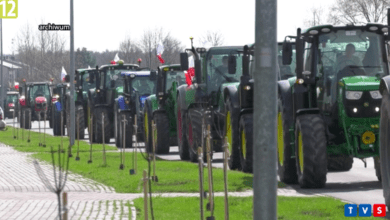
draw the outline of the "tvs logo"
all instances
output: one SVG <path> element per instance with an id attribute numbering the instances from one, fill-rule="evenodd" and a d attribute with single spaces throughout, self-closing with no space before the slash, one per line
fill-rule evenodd
<path id="1" fill-rule="evenodd" d="M 355 204 L 348 204 L 344 205 L 344 216 L 347 217 L 358 217 L 356 216 L 363 217 L 368 217 L 372 216 L 377 217 L 385 217 L 386 215 L 386 205 L 384 204 L 374 204 L 373 206 L 370 204 L 359 204 L 359 206 Z"/>

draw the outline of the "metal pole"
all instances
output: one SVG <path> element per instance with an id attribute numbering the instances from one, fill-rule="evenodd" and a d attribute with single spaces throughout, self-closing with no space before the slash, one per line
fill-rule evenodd
<path id="1" fill-rule="evenodd" d="M 210 219 L 214 219 L 214 215 L 213 217 L 214 211 L 214 206 L 213 202 L 214 198 L 213 185 L 212 165 L 211 159 L 210 134 L 210 125 L 208 125 L 206 135 L 207 133 L 206 145 L 207 157 L 208 175 L 208 182 L 209 190 L 208 188 L 209 194 L 209 202 L 207 205 L 207 210 L 210 210 L 211 214 L 211 216 L 207 218 Z"/>
<path id="2" fill-rule="evenodd" d="M 225 137 L 223 151 L 224 149 L 223 158 L 224 162 L 223 163 L 224 183 L 224 198 L 225 216 L 225 220 L 229 220 L 229 214 L 228 199 L 228 195 L 227 172 L 228 156 L 229 158 L 228 151 L 228 142 L 227 137 Z"/>
<path id="3" fill-rule="evenodd" d="M 1 76 L 1 93 L 0 97 L 1 101 L 0 107 L 1 105 L 2 109 L 4 109 L 4 105 L 3 107 L 4 101 L 4 96 L 3 79 L 3 32 L 2 23 L 2 19 L 0 19 L 1 38 L 1 71 L 0 69 L 1 73 L 0 72 Z"/>
<path id="4" fill-rule="evenodd" d="M 46 131 L 46 117 L 47 111 L 45 111 L 44 120 L 44 130 L 43 134 L 44 136 L 43 143 L 43 147 L 46 147 L 45 137 Z"/>
<path id="5" fill-rule="evenodd" d="M 276 149 L 277 140 L 276 136 L 277 92 L 277 61 L 276 57 L 277 47 L 277 43 L 276 39 L 277 33 L 277 0 L 256 0 L 255 31 L 255 70 L 253 74 L 254 80 L 254 97 L 253 131 L 253 146 L 253 188 L 254 192 L 253 205 L 253 219 L 258 219 L 277 220 L 277 192 Z"/>
<path id="6" fill-rule="evenodd" d="M 75 89 L 74 82 L 75 64 L 74 53 L 74 33 L 75 27 L 74 29 L 73 9 L 73 0 L 70 0 L 70 24 L 71 28 L 70 33 L 70 94 L 75 94 L 74 93 Z M 70 146 L 74 146 L 75 136 L 75 107 L 74 96 L 70 95 Z"/>
<path id="7" fill-rule="evenodd" d="M 136 175 L 137 171 L 137 150 L 138 146 L 137 131 L 138 127 L 137 126 L 137 114 L 135 114 L 134 117 L 135 123 L 134 121 L 135 125 L 134 133 L 135 135 L 135 142 L 137 147 L 134 147 L 133 153 L 134 159 L 134 172 Z M 134 151 L 135 149 L 135 153 Z M 132 136 L 131 137 L 132 139 Z"/>
<path id="8" fill-rule="evenodd" d="M 200 146 L 198 149 L 198 158 L 199 176 L 199 183 L 200 201 L 200 210 L 201 220 L 204 220 L 204 216 L 203 201 L 204 192 L 203 187 L 203 162 L 202 153 L 202 149 Z"/>
<path id="9" fill-rule="evenodd" d="M 143 171 L 144 191 L 144 214 L 145 220 L 148 220 L 148 203 L 147 186 L 148 182 L 147 175 L 147 171 L 145 170 Z"/>
<path id="10" fill-rule="evenodd" d="M 30 138 L 31 136 L 31 129 L 32 129 L 30 125 L 28 137 L 28 142 L 32 141 L 31 140 Z M 29 121 L 31 124 L 31 111 L 29 111 Z"/>
<path id="11" fill-rule="evenodd" d="M 104 126 L 105 128 L 104 118 L 104 114 L 102 111 L 102 124 L 103 122 L 102 126 L 103 124 L 102 128 L 102 132 L 103 138 L 102 136 L 103 140 L 103 163 L 104 167 L 106 165 L 106 161 L 105 148 L 105 131 Z"/>
<path id="12" fill-rule="evenodd" d="M 15 110 L 17 109 L 14 109 L 13 114 L 13 138 L 16 139 L 15 132 L 15 125 L 16 127 L 15 122 Z"/>
<path id="13" fill-rule="evenodd" d="M 90 132 L 90 161 L 89 159 L 88 163 L 92 163 L 92 151 L 93 135 L 93 126 L 92 128 L 93 122 L 93 115 L 91 115 L 90 122 L 90 129 L 91 127 Z"/>

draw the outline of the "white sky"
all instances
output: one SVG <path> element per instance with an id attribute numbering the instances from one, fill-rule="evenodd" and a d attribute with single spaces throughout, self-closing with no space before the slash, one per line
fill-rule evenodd
<path id="1" fill-rule="evenodd" d="M 207 30 L 219 30 L 225 38 L 225 45 L 242 45 L 254 42 L 255 18 L 255 0 L 198 0 L 194 1 L 184 0 L 117 0 L 113 1 L 103 0 L 74 0 L 75 44 L 75 50 L 79 47 L 85 47 L 89 50 L 100 51 L 118 49 L 120 41 L 128 34 L 137 41 L 145 29 L 152 29 L 156 27 L 162 27 L 186 45 L 190 45 L 189 37 L 193 35 L 196 44 L 199 37 Z M 18 0 L 18 19 L 3 19 L 4 40 L 3 53 L 8 54 L 12 53 L 12 38 L 16 38 L 18 31 L 28 23 L 37 30 L 42 19 L 46 23 L 65 24 L 70 24 L 70 0 Z M 283 40 L 285 35 L 296 35 L 296 28 L 303 26 L 304 19 L 309 15 L 310 8 L 321 5 L 326 6 L 332 4 L 335 0 L 278 0 L 278 41 Z M 68 48 L 70 31 L 62 31 L 62 35 L 67 38 Z"/>

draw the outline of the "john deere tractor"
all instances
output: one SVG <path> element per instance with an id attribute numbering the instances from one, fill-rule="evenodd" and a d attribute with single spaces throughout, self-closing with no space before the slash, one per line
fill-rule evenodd
<path id="1" fill-rule="evenodd" d="M 92 118 L 93 121 L 92 128 L 89 128 L 90 132 L 93 128 L 93 134 L 92 141 L 98 143 L 103 143 L 103 126 L 102 115 L 104 115 L 104 139 L 107 144 L 111 140 L 109 139 L 114 137 L 114 107 L 116 98 L 123 93 L 124 79 L 121 75 L 121 72 L 135 70 L 139 68 L 139 66 L 135 64 L 124 64 L 122 60 L 115 64 L 105 65 L 100 67 L 96 77 L 95 83 L 96 87 L 88 90 L 88 119 Z"/>
<path id="2" fill-rule="evenodd" d="M 21 87 L 23 87 L 18 91 L 20 92 L 19 105 L 21 113 L 21 117 L 20 122 L 22 126 L 26 129 L 31 129 L 31 121 L 36 121 L 40 120 L 43 121 L 46 113 L 46 120 L 51 120 L 51 114 L 52 106 L 50 105 L 52 96 L 50 88 L 49 89 L 50 84 L 47 82 L 40 82 L 28 83 L 24 82 Z"/>
<path id="3" fill-rule="evenodd" d="M 389 74 L 385 40 L 388 27 L 380 24 L 368 24 L 361 26 L 337 26 L 327 25 L 312 27 L 302 33 L 300 29 L 297 30 L 296 43 L 296 76 L 278 82 L 278 153 L 279 175 L 282 181 L 288 183 L 298 182 L 302 188 L 320 188 L 325 186 L 327 170 L 348 171 L 352 166 L 354 157 L 362 159 L 365 164 L 365 158 L 374 157 L 376 174 L 380 181 L 381 177 L 379 161 L 379 124 L 380 108 L 382 96 L 379 92 L 379 83 L 381 78 Z M 291 43 L 285 41 L 283 48 L 283 63 L 288 64 L 292 62 L 292 48 Z"/>
<path id="4" fill-rule="evenodd" d="M 142 141 L 144 133 L 143 122 L 144 117 L 143 112 L 146 98 L 152 94 L 156 94 L 156 71 L 148 70 L 145 68 L 131 71 L 121 72 L 122 77 L 124 80 L 124 86 L 122 94 L 115 100 L 114 112 L 115 128 L 115 138 L 117 147 L 123 147 L 123 120 L 126 120 L 125 127 L 126 136 L 124 147 L 131 149 L 133 141 L 133 128 L 135 117 L 137 115 L 137 130 L 136 134 L 139 141 Z M 142 139 L 140 140 L 141 135 Z"/>
<path id="5" fill-rule="evenodd" d="M 157 89 L 156 93 L 148 97 L 145 102 L 145 106 L 143 110 L 144 114 L 144 132 L 146 149 L 151 153 L 152 147 L 152 126 L 151 122 L 152 118 L 156 124 L 157 142 L 156 149 L 156 153 L 161 154 L 168 154 L 169 152 L 170 146 L 177 146 L 177 132 L 175 110 L 177 107 L 177 87 L 186 84 L 184 73 L 178 63 L 173 65 L 166 65 L 158 67 L 157 82 Z"/>
<path id="6" fill-rule="evenodd" d="M 222 144 L 224 136 L 224 126 L 226 102 L 233 95 L 225 91 L 225 87 L 235 87 L 242 74 L 242 70 L 241 65 L 242 61 L 242 57 L 239 52 L 243 48 L 238 46 L 212 47 L 208 49 L 202 48 L 196 48 L 192 46 L 191 49 L 186 49 L 186 53 L 181 53 L 181 64 L 182 70 L 188 70 L 188 52 L 193 57 L 195 76 L 191 85 L 183 85 L 178 87 L 177 96 L 177 105 L 176 110 L 179 153 L 182 160 L 186 160 L 190 159 L 192 162 L 196 162 L 198 157 L 197 148 L 203 146 L 205 153 L 206 139 L 206 130 L 209 124 L 211 128 L 211 150 L 218 152 L 222 151 Z M 206 152 L 203 158 L 206 161 Z M 228 68 L 228 63 L 231 63 L 230 68 Z"/>

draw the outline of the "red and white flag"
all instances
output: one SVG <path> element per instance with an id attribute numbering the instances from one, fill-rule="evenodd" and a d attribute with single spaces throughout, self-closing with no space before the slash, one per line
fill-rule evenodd
<path id="1" fill-rule="evenodd" d="M 60 76 L 62 81 L 65 81 L 65 77 L 67 74 L 64 68 L 65 67 L 62 67 L 61 76 Z"/>
<path id="2" fill-rule="evenodd" d="M 17 91 L 19 88 L 19 83 L 18 82 L 14 82 L 14 87 Z"/>
<path id="3" fill-rule="evenodd" d="M 189 59 L 189 68 L 185 74 L 186 78 L 186 82 L 188 86 L 192 85 L 192 80 L 195 75 L 194 62 L 193 56 L 190 56 Z"/>
<path id="4" fill-rule="evenodd" d="M 164 64 L 165 62 L 163 58 L 162 59 L 163 50 L 164 52 L 164 47 L 162 41 L 160 40 L 158 45 L 156 49 L 157 55 L 158 60 L 159 58 L 160 63 Z"/>

